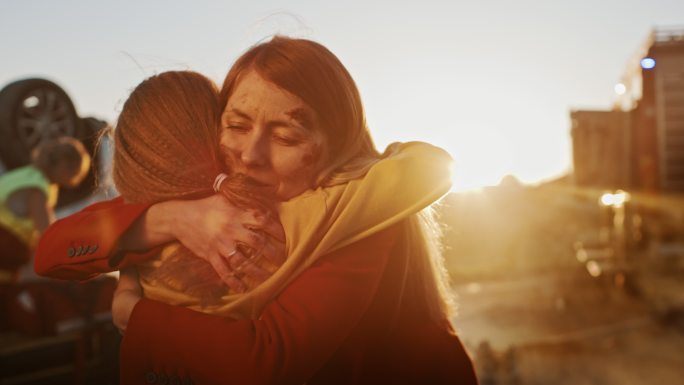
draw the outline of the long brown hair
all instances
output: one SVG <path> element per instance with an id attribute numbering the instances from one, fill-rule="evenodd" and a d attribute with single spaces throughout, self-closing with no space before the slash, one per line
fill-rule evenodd
<path id="1" fill-rule="evenodd" d="M 171 71 L 152 76 L 136 87 L 125 103 L 114 130 L 114 148 L 113 177 L 116 187 L 126 201 L 138 203 L 153 203 L 174 199 L 191 199 L 207 197 L 214 193 L 213 184 L 218 174 L 226 172 L 218 145 L 218 119 L 220 112 L 217 87 L 212 81 L 198 73 L 187 71 Z M 229 292 L 209 263 L 196 257 L 191 251 L 181 246 L 175 250 L 168 261 L 155 270 L 148 273 L 181 291 L 190 292 L 207 298 L 207 302 L 218 299 Z M 271 211 L 273 206 L 266 195 L 248 185 L 243 179 L 229 178 L 221 184 L 221 193 L 233 203 L 244 208 L 255 208 Z"/>

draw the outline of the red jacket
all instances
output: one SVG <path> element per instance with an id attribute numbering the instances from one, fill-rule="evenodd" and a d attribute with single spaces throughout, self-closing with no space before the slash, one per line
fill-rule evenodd
<path id="1" fill-rule="evenodd" d="M 477 384 L 471 362 L 455 334 L 447 327 L 428 320 L 425 306 L 414 293 L 415 280 L 411 280 L 407 259 L 397 252 L 400 227 L 396 226 L 324 257 L 294 280 L 267 308 L 259 320 L 236 320 L 209 315 L 145 299 L 141 300 L 133 311 L 121 348 L 121 383 L 126 384 L 163 383 L 228 384 L 392 384 Z M 117 239 L 144 210 L 141 206 L 124 205 L 118 200 L 92 207 L 56 223 L 44 236 L 38 248 L 36 268 L 40 273 L 61 278 L 87 278 L 98 272 L 112 270 L 107 259 Z M 63 257 L 63 248 L 87 241 L 104 249 L 82 259 Z M 135 263 L 145 255 L 125 256 L 120 265 Z M 97 236 L 94 227 L 109 228 L 108 233 Z"/>

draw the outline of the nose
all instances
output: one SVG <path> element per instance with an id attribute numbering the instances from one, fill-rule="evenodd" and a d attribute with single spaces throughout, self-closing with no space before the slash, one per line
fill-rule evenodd
<path id="1" fill-rule="evenodd" d="M 241 162 L 247 167 L 257 167 L 262 166 L 268 162 L 268 144 L 266 136 L 254 129 L 254 132 L 246 142 L 240 155 Z"/>

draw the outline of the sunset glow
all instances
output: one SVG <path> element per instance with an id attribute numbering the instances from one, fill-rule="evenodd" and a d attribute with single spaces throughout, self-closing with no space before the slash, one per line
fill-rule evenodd
<path id="1" fill-rule="evenodd" d="M 93 116 L 114 123 L 131 88 L 150 75 L 171 69 L 192 69 L 208 75 L 220 84 L 233 60 L 248 47 L 276 33 L 313 39 L 322 42 L 340 58 L 356 81 L 364 102 L 371 131 L 380 149 L 394 141 L 422 140 L 441 146 L 454 157 L 454 191 L 465 191 L 498 184 L 505 175 L 512 175 L 524 183 L 536 183 L 566 174 L 571 170 L 569 111 L 574 108 L 610 108 L 625 86 L 618 84 L 627 62 L 653 26 L 679 23 L 684 12 L 684 3 L 645 2 L 621 8 L 620 19 L 586 18 L 586 8 L 591 6 L 595 15 L 614 13 L 615 4 L 585 0 L 560 4 L 538 1 L 519 3 L 499 1 L 492 3 L 462 2 L 401 3 L 380 2 L 374 5 L 359 2 L 356 7 L 300 1 L 288 3 L 286 8 L 274 1 L 236 5 L 231 3 L 202 0 L 191 7 L 164 2 L 165 19 L 151 24 L 161 3 L 117 2 L 98 4 L 79 0 L 63 6 L 60 2 L 13 2 L 0 16 L 0 33 L 7 37 L 0 69 L 0 84 L 35 75 L 55 80 L 72 97 L 80 116 Z M 657 65 L 653 59 L 641 62 L 645 69 Z M 28 19 L 35 28 L 25 28 Z"/>

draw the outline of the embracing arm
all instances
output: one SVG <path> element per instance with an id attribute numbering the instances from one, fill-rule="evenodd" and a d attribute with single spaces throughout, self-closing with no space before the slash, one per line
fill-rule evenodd
<path id="1" fill-rule="evenodd" d="M 37 274 L 54 278 L 83 280 L 92 278 L 101 273 L 117 270 L 123 265 L 130 265 L 147 258 L 147 254 L 128 254 L 119 265 L 111 265 L 110 260 L 119 250 L 118 240 L 146 211 L 149 205 L 137 204 L 125 204 L 120 197 L 109 201 L 95 203 L 76 213 L 55 222 L 43 233 L 36 250 L 35 267 Z"/>
<path id="2" fill-rule="evenodd" d="M 261 251 L 270 261 L 281 261 L 284 257 L 284 247 L 275 247 L 276 239 L 283 239 L 282 229 L 279 224 L 250 210 L 243 210 L 232 205 L 220 195 L 214 195 L 203 199 L 160 202 L 153 205 L 145 204 L 127 204 L 120 198 L 94 204 L 79 212 L 54 223 L 43 235 L 36 250 L 35 269 L 38 274 L 54 278 L 83 280 L 92 278 L 102 273 L 121 269 L 138 264 L 157 255 L 156 247 L 177 239 L 199 257 L 208 261 L 226 284 L 234 290 L 241 291 L 264 280 L 269 274 L 248 260 L 243 270 L 252 279 L 246 285 L 231 274 L 233 270 L 225 258 L 240 243 Z M 267 240 L 252 229 L 259 229 L 273 236 Z"/>
<path id="3" fill-rule="evenodd" d="M 427 207 L 449 192 L 451 185 L 451 172 L 452 160 L 449 154 L 441 148 L 423 142 L 394 143 L 386 149 L 387 156 L 373 165 L 364 177 L 341 184 L 301 195 L 281 205 L 280 219 L 287 232 L 288 258 L 303 258 L 311 260 L 376 233 Z"/>
<path id="4" fill-rule="evenodd" d="M 391 250 L 400 230 L 395 226 L 324 257 L 305 271 L 288 286 L 283 293 L 270 304 L 258 320 L 234 320 L 205 314 L 145 299 L 140 300 L 133 310 L 121 348 L 122 383 L 139 383 L 144 381 L 146 374 L 163 368 L 174 373 L 187 373 L 195 383 L 301 384 L 313 375 L 332 355 L 358 323 L 370 305 L 386 267 Z"/>

